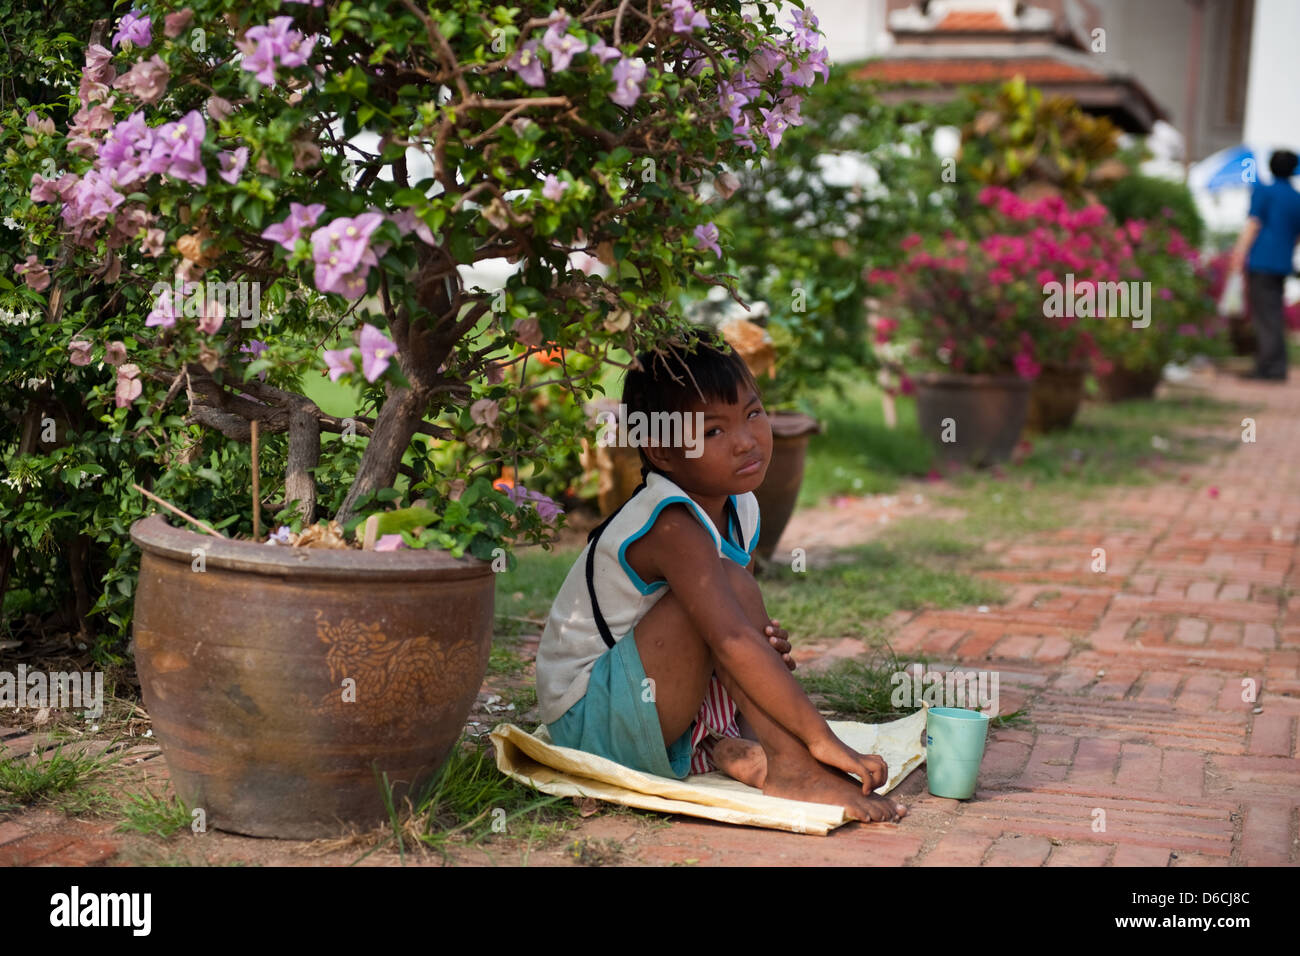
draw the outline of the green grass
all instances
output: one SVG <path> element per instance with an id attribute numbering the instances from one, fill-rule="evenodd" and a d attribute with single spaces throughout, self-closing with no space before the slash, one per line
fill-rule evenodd
<path id="1" fill-rule="evenodd" d="M 394 845 L 404 863 L 407 849 L 423 845 L 441 853 L 447 860 L 454 845 L 474 846 L 500 838 L 516 844 L 523 840 L 529 848 L 556 838 L 574 823 L 578 810 L 568 798 L 544 795 L 500 773 L 485 741 L 468 740 L 457 744 L 446 762 L 404 813 L 396 806 L 386 777 L 380 781 L 389 814 L 391 836 L 354 862 L 359 862 L 380 846 Z"/>
<path id="2" fill-rule="evenodd" d="M 557 548 L 547 551 L 539 547 L 528 547 L 517 550 L 515 566 L 512 570 L 500 572 L 496 577 L 495 631 L 496 635 L 515 636 L 526 631 L 539 631 L 555 597 L 571 567 L 581 551 L 580 547 Z"/>
<path id="3" fill-rule="evenodd" d="M 914 712 L 919 707 L 897 707 L 890 701 L 896 686 L 890 678 L 914 660 L 926 664 L 924 657 L 902 661 L 887 646 L 874 649 L 869 658 L 843 660 L 824 671 L 816 673 L 796 674 L 805 689 L 823 709 L 833 711 L 833 718 L 873 723 L 889 721 Z"/>
<path id="4" fill-rule="evenodd" d="M 125 793 L 126 801 L 120 808 L 124 818 L 116 828 L 118 832 L 132 832 L 166 838 L 179 831 L 189 828 L 191 824 L 191 812 L 174 796 L 165 799 L 147 790 L 143 793 Z"/>
<path id="5" fill-rule="evenodd" d="M 989 564 L 981 556 L 977 545 L 963 541 L 937 523 L 912 520 L 894 529 L 887 540 L 876 541 L 836 552 L 835 562 L 820 567 L 814 558 L 803 573 L 782 565 L 768 565 L 761 580 L 765 603 L 770 614 L 781 622 L 795 643 L 808 637 L 858 637 L 875 642 L 884 635 L 880 622 L 894 611 L 1000 603 L 1007 595 L 999 585 L 969 575 L 971 569 Z"/>
<path id="6" fill-rule="evenodd" d="M 864 381 L 837 380 L 810 396 L 814 413 L 823 430 L 810 440 L 798 505 L 812 505 L 832 495 L 859 495 L 892 492 L 903 477 L 927 474 L 935 454 L 918 430 L 914 401 L 901 398 L 897 403 L 898 427 L 892 430 L 885 427 L 881 391 Z"/>
<path id="7" fill-rule="evenodd" d="M 9 758 L 0 763 L 0 810 L 11 809 L 43 801 L 51 802 L 63 795 L 69 795 L 83 786 L 87 781 L 106 769 L 116 758 L 107 758 L 80 752 L 64 753 L 64 746 L 61 742 L 56 749 L 33 759 L 20 755 Z"/>

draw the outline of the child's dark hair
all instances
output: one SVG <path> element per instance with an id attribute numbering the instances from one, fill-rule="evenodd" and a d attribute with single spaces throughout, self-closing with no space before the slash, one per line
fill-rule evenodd
<path id="1" fill-rule="evenodd" d="M 654 412 L 685 412 L 689 405 L 698 401 L 732 403 L 740 401 L 751 387 L 757 392 L 757 385 L 747 366 L 738 354 L 726 347 L 718 348 L 701 337 L 693 345 L 673 343 L 654 351 L 641 352 L 637 357 L 640 368 L 629 370 L 624 381 L 622 399 L 628 414 L 641 411 L 647 418 Z M 653 469 L 641 449 L 643 473 Z"/>

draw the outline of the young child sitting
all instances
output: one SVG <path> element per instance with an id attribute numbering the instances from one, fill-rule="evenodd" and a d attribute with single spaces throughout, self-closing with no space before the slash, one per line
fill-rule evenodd
<path id="1" fill-rule="evenodd" d="M 762 483 L 772 454 L 772 433 L 753 378 L 739 356 L 699 342 L 691 352 L 678 345 L 638 357 L 641 368 L 627 373 L 623 397 L 628 418 L 654 422 L 653 413 L 702 414 L 703 428 L 692 447 L 641 446 L 644 482 L 630 500 L 593 532 L 553 603 L 536 658 L 540 713 L 555 744 L 600 755 L 637 770 L 676 779 L 715 768 L 770 795 L 844 807 L 849 817 L 864 821 L 895 821 L 907 812 L 904 806 L 872 792 L 887 780 L 887 766 L 879 756 L 859 754 L 836 737 L 793 676 L 787 634 L 768 616 L 751 570 L 760 517 L 753 491 Z"/>

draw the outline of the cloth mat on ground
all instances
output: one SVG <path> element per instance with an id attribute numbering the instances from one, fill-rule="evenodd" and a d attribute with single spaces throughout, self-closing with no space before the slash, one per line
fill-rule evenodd
<path id="1" fill-rule="evenodd" d="M 512 778 L 550 795 L 589 797 L 642 809 L 695 816 L 722 822 L 823 835 L 849 821 L 842 807 L 772 797 L 718 772 L 689 776 L 681 781 L 632 770 L 606 758 L 553 744 L 544 725 L 533 735 L 512 724 L 501 724 L 491 732 L 498 768 Z M 906 717 L 883 725 L 831 720 L 828 726 L 845 744 L 862 753 L 880 755 L 889 767 L 889 780 L 875 792 L 883 794 L 893 789 L 926 758 L 922 742 L 927 712 L 924 708 Z"/>

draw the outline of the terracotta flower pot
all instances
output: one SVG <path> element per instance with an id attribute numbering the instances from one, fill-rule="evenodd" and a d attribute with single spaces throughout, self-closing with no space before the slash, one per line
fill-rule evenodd
<path id="1" fill-rule="evenodd" d="M 934 445 L 944 460 L 980 466 L 1007 460 L 1018 442 L 1027 416 L 1031 382 L 1018 376 L 971 375 L 931 372 L 922 374 L 916 378 L 917 415 L 921 431 Z"/>
<path id="2" fill-rule="evenodd" d="M 1156 389 L 1162 378 L 1162 368 L 1129 370 L 1117 364 L 1109 374 L 1097 376 L 1099 388 L 1105 400 L 1111 402 L 1153 398 Z"/>
<path id="3" fill-rule="evenodd" d="M 760 508 L 760 527 L 757 554 L 765 560 L 771 560 L 778 542 L 793 512 L 802 481 L 807 448 L 811 436 L 821 430 L 816 420 L 803 414 L 784 412 L 775 412 L 770 415 L 773 437 L 773 449 L 772 458 L 762 484 L 754 491 Z"/>
<path id="4" fill-rule="evenodd" d="M 172 527 L 158 515 L 134 523 L 130 533 L 143 552 L 135 605 L 133 646 L 144 698 L 178 795 L 189 807 L 203 809 L 209 827 L 256 836 L 306 839 L 337 835 L 345 823 L 367 828 L 387 819 L 377 774 L 386 774 L 396 801 L 417 789 L 440 767 L 458 738 L 486 671 L 491 642 L 495 577 L 489 564 L 436 551 L 406 550 L 385 553 L 298 548 L 219 539 Z"/>
<path id="5" fill-rule="evenodd" d="M 1025 429 L 1040 433 L 1069 428 L 1075 419 L 1083 397 L 1085 371 L 1083 367 L 1068 367 L 1045 365 L 1031 386 Z"/>

